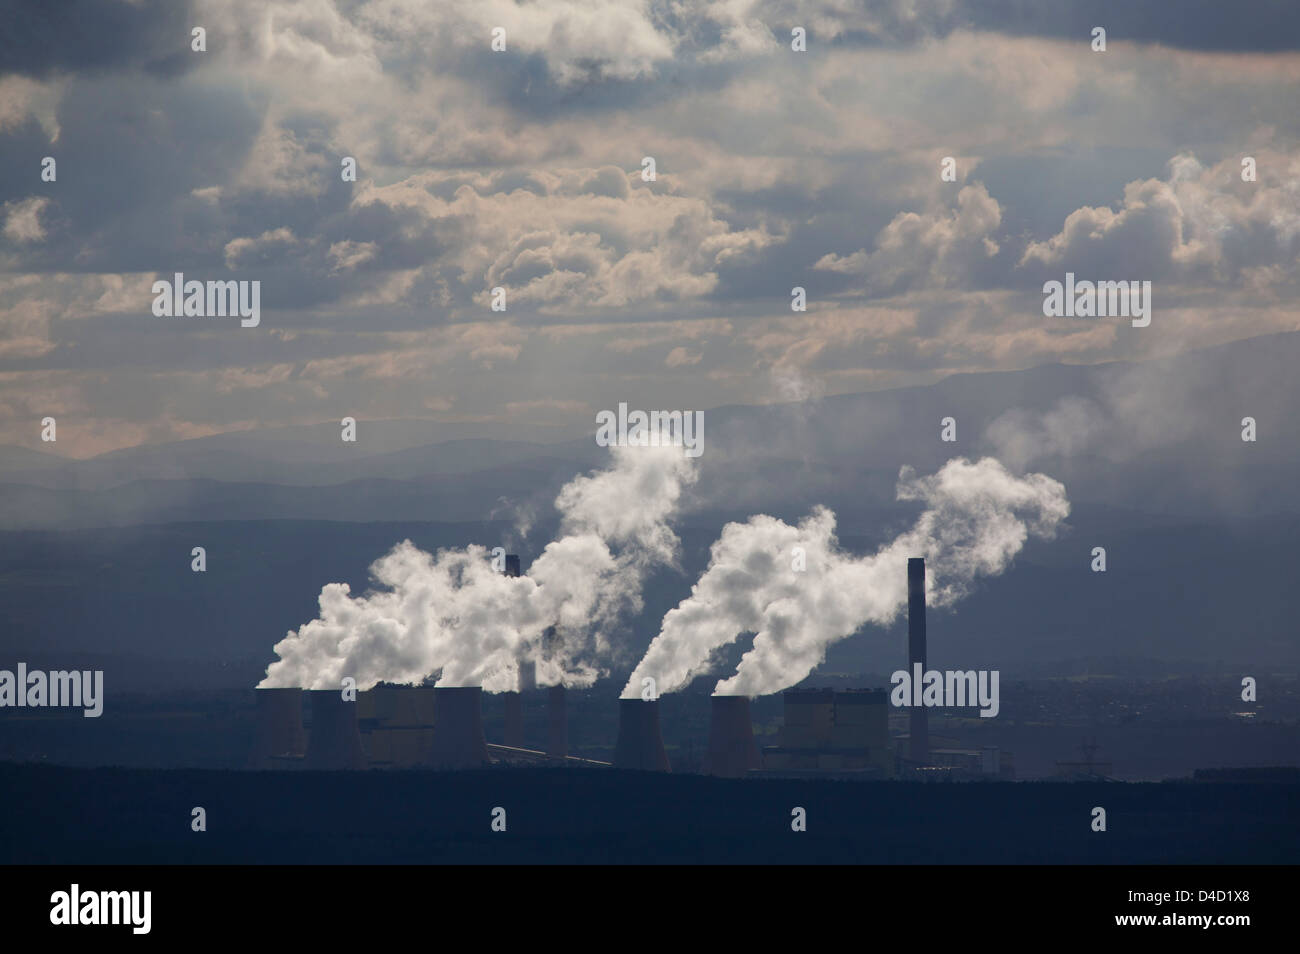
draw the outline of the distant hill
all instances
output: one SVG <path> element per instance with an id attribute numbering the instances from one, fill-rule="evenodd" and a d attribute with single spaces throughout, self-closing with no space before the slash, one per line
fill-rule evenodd
<path id="1" fill-rule="evenodd" d="M 993 454 L 1014 467 L 1043 471 L 1064 482 L 1071 500 L 1147 512 L 1230 518 L 1250 514 L 1300 512 L 1300 381 L 1300 333 L 1265 336 L 1146 363 L 1039 367 L 1027 371 L 953 376 L 933 385 L 831 397 L 799 404 L 719 407 L 706 412 L 701 477 L 688 506 L 694 509 L 797 511 L 825 502 L 850 522 L 892 505 L 900 466 L 931 472 L 952 456 Z M 523 441 L 464 436 L 467 425 L 409 422 L 361 422 L 357 444 L 341 442 L 337 424 L 239 433 L 126 449 L 79 462 L 15 446 L 0 449 L 0 528 L 116 526 L 177 520 L 294 518 L 360 521 L 401 519 L 478 520 L 493 518 L 513 504 L 548 505 L 562 481 L 607 459 L 607 452 L 588 438 Z M 940 420 L 956 419 L 957 441 L 939 441 Z M 1241 441 L 1242 418 L 1255 418 L 1258 441 Z"/>

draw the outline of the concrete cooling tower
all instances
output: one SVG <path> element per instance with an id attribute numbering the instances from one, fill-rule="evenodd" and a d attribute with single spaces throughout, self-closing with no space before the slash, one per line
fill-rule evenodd
<path id="1" fill-rule="evenodd" d="M 762 768 L 762 759 L 753 733 L 749 699 L 745 696 L 714 695 L 710 698 L 712 704 L 709 742 L 704 771 L 715 776 L 742 777 L 750 771 Z"/>
<path id="2" fill-rule="evenodd" d="M 524 731 L 523 700 L 522 693 L 515 691 L 509 691 L 502 694 L 504 706 L 504 746 L 523 749 L 524 745 Z"/>
<path id="3" fill-rule="evenodd" d="M 619 699 L 619 728 L 614 760 L 614 765 L 620 768 L 669 772 L 670 766 L 665 752 L 660 729 L 658 700 Z"/>
<path id="4" fill-rule="evenodd" d="M 356 701 L 344 701 L 340 690 L 311 690 L 306 693 L 311 703 L 312 723 L 304 764 L 307 769 L 322 770 L 364 769 L 367 765 L 363 750 L 359 728 Z"/>
<path id="5" fill-rule="evenodd" d="M 568 756 L 567 739 L 567 694 L 564 686 L 556 685 L 548 688 L 548 737 L 546 754 L 553 758 L 564 759 Z"/>
<path id="6" fill-rule="evenodd" d="M 302 707 L 303 691 L 298 688 L 268 688 L 253 690 L 256 706 L 256 719 L 253 743 L 248 767 L 258 769 L 285 768 L 301 760 L 306 750 L 306 734 L 304 729 Z"/>
<path id="7" fill-rule="evenodd" d="M 471 768 L 486 765 L 489 761 L 481 714 L 481 686 L 468 687 L 439 687 L 435 689 L 436 715 L 430 764 L 438 768 Z"/>
<path id="8" fill-rule="evenodd" d="M 358 717 L 364 749 L 371 768 L 413 768 L 427 765 L 432 742 L 435 717 L 434 688 L 422 686 L 395 686 L 382 684 L 357 694 Z"/>

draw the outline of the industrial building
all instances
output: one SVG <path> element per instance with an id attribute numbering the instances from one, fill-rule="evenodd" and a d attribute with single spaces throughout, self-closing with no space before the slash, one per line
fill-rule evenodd
<path id="1" fill-rule="evenodd" d="M 846 690 L 818 689 L 792 689 L 783 693 L 784 719 L 777 745 L 764 748 L 762 754 L 764 771 L 778 773 L 834 772 L 890 779 L 896 774 L 895 757 L 888 730 L 888 692 L 883 689 Z"/>
<path id="2" fill-rule="evenodd" d="M 524 748 L 522 693 L 502 693 L 506 719 L 506 744 L 490 744 L 485 738 L 482 717 L 482 688 L 381 685 L 355 693 L 355 701 L 346 700 L 340 690 L 255 689 L 255 727 L 248 767 L 255 769 L 346 769 L 469 768 L 497 764 L 609 764 L 568 756 L 567 695 L 562 685 L 546 688 L 547 747 L 545 751 Z M 658 738 L 657 712 L 652 722 L 654 738 Z"/>
<path id="3" fill-rule="evenodd" d="M 619 725 L 614 760 L 615 767 L 648 771 L 670 771 L 660 729 L 658 700 L 634 699 L 619 699 Z"/>
<path id="4" fill-rule="evenodd" d="M 502 743 L 488 743 L 484 733 L 481 687 L 378 686 L 357 693 L 355 702 L 345 701 L 337 690 L 257 689 L 257 727 L 249 766 L 257 768 L 475 768 L 489 765 L 608 764 L 568 756 L 567 695 L 563 685 L 546 688 L 546 751 L 525 747 L 524 699 L 534 680 L 521 678 L 522 691 L 501 693 L 504 726 Z M 757 746 L 748 697 L 712 695 L 708 745 L 702 771 L 719 776 L 834 774 L 857 778 L 1014 778 L 1010 754 L 992 746 L 960 749 L 956 739 L 930 737 L 927 708 L 913 705 L 906 714 L 893 712 L 887 689 L 792 688 L 783 693 L 783 721 L 774 746 Z M 644 771 L 671 771 L 661 732 L 658 700 L 620 699 L 613 766 Z M 907 561 L 909 665 L 927 666 L 925 559 L 912 557 Z M 519 575 L 519 557 L 507 554 L 504 572 Z M 311 725 L 303 727 L 303 700 L 309 701 Z"/>
<path id="5" fill-rule="evenodd" d="M 435 709 L 434 689 L 430 687 L 411 687 L 379 685 L 372 689 L 357 693 L 357 715 L 364 752 L 371 767 L 388 768 L 408 768 L 426 764 L 432 746 Z"/>
<path id="6" fill-rule="evenodd" d="M 713 695 L 711 699 L 710 735 L 704 770 L 708 774 L 730 777 L 739 777 L 763 767 L 762 759 L 754 737 L 748 696 Z"/>

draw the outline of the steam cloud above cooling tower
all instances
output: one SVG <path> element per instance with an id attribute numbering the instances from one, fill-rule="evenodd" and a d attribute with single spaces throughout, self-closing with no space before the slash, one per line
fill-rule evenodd
<path id="1" fill-rule="evenodd" d="M 601 674 L 600 665 L 613 649 L 605 630 L 623 614 L 641 611 L 641 582 L 650 568 L 675 563 L 679 541 L 668 525 L 683 491 L 696 477 L 693 461 L 675 446 L 615 446 L 610 469 L 571 480 L 555 500 L 562 519 L 558 538 L 532 563 L 526 576 L 510 577 L 493 569 L 488 548 L 476 545 L 429 554 L 404 540 L 369 568 L 376 589 L 354 599 L 346 583 L 327 583 L 319 595 L 320 616 L 274 646 L 280 659 L 270 665 L 260 687 L 338 688 L 344 676 L 354 677 L 360 690 L 382 681 L 412 685 L 440 672 L 438 686 L 481 686 L 491 693 L 519 689 L 519 665 L 535 663 L 538 685 L 588 686 Z M 556 638 L 543 637 L 554 626 Z"/>
<path id="2" fill-rule="evenodd" d="M 926 508 L 910 529 L 872 555 L 859 558 L 840 552 L 835 534 L 835 514 L 820 506 L 795 527 L 763 514 L 726 526 L 712 548 L 710 564 L 687 599 L 666 614 L 660 631 L 623 691 L 624 698 L 640 696 L 643 677 L 654 678 L 658 692 L 675 691 L 710 670 L 715 652 L 748 631 L 757 634 L 733 676 L 716 684 L 715 694 L 758 696 L 796 685 L 824 660 L 827 648 L 867 624 L 886 625 L 907 605 L 906 558 L 925 556 L 930 580 L 928 599 L 931 606 L 948 606 L 965 596 L 978 576 L 994 576 L 1004 571 L 1030 535 L 1050 539 L 1070 511 L 1063 484 L 1039 473 L 1016 477 L 992 457 L 973 462 L 956 457 L 931 476 L 917 477 L 910 468 L 902 468 L 897 489 L 898 499 L 922 501 Z M 806 553 L 806 570 L 793 570 L 796 546 Z"/>

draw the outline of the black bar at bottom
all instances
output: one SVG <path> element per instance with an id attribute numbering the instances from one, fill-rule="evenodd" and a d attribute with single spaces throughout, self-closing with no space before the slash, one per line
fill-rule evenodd
<path id="1" fill-rule="evenodd" d="M 1260 930 L 1281 931 L 1294 919 L 1290 867 L 908 866 L 759 866 L 726 874 L 717 867 L 648 866 L 532 868 L 502 866 L 393 866 L 10 866 L 0 911 L 7 939 L 34 934 L 74 936 L 78 941 L 162 939 L 168 941 L 231 939 L 375 942 L 401 925 L 404 932 L 490 931 L 493 946 L 512 931 L 525 938 L 569 926 L 575 937 L 611 937 L 616 930 L 663 938 L 688 931 L 701 912 L 714 911 L 719 919 L 712 927 L 733 945 L 738 936 L 760 939 L 773 928 L 819 936 L 827 923 L 839 921 L 884 938 L 901 924 L 931 923 L 939 935 L 1031 940 L 1047 929 L 1069 937 L 1102 935 L 1181 940 L 1196 932 L 1230 944 Z M 82 912 L 118 910 L 120 924 L 52 924 L 68 913 L 74 884 Z M 149 892 L 148 921 L 143 918 L 143 892 Z M 104 892 L 118 892 L 101 905 Z M 70 903 L 60 910 L 60 893 Z"/>

